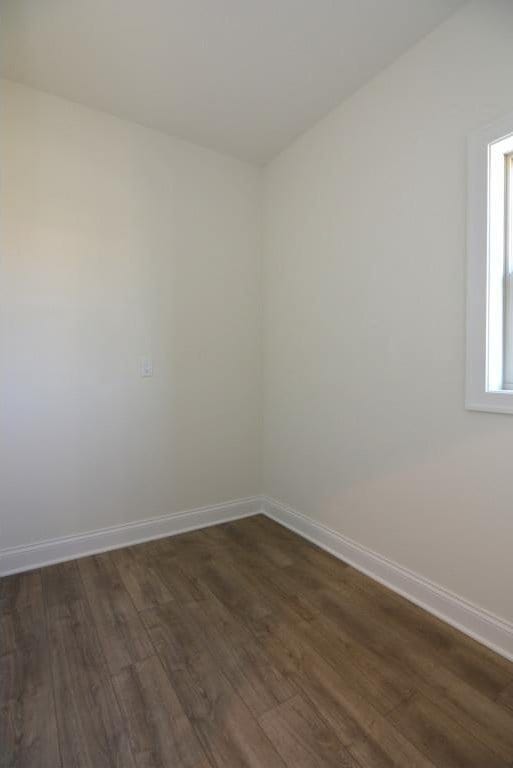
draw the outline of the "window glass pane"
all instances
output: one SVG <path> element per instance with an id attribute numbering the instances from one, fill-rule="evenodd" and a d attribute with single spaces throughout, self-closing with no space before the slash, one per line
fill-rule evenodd
<path id="1" fill-rule="evenodd" d="M 505 156 L 506 168 L 506 194 L 505 217 L 505 243 L 506 247 L 505 260 L 504 291 L 504 364 L 503 368 L 504 374 L 504 389 L 513 390 L 513 236 L 513 153 Z"/>

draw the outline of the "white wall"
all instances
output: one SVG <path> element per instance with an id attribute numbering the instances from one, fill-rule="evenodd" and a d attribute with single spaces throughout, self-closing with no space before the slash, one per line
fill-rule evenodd
<path id="1" fill-rule="evenodd" d="M 513 617 L 513 417 L 464 411 L 464 360 L 466 140 L 469 131 L 513 109 L 513 5 L 509 0 L 489 1 L 468 5 L 283 153 L 267 170 L 265 192 L 265 329 L 264 492 L 508 620 Z"/>
<path id="2" fill-rule="evenodd" d="M 1 87 L 0 421 L 0 549 L 251 495 L 260 492 L 259 451 L 260 403 L 260 173 L 256 168 L 80 106 L 3 81 Z M 139 373 L 139 356 L 149 353 L 154 357 L 155 377 L 143 380 Z"/>
<path id="3" fill-rule="evenodd" d="M 513 619 L 513 431 L 513 417 L 466 412 L 463 407 L 464 350 L 466 138 L 471 130 L 512 109 L 513 5 L 507 0 L 491 0 L 467 6 L 292 146 L 267 169 L 264 276 L 264 483 L 260 478 L 261 364 L 260 173 L 257 169 L 164 135 L 4 81 L 1 85 L 0 187 L 0 549 L 264 492 L 507 619 Z M 140 355 L 154 355 L 155 377 L 140 379 Z"/>

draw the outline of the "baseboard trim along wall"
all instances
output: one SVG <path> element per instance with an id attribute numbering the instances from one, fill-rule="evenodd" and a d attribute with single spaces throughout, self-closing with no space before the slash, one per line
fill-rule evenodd
<path id="1" fill-rule="evenodd" d="M 444 588 L 353 541 L 296 511 L 281 502 L 265 497 L 262 504 L 264 512 L 267 516 L 295 532 L 366 574 L 372 578 L 503 656 L 513 661 L 513 625 L 474 605 Z"/>
<path id="2" fill-rule="evenodd" d="M 178 534 L 262 513 L 317 545 L 505 657 L 513 661 L 513 625 L 474 605 L 446 589 L 334 531 L 274 499 L 255 496 L 134 522 L 126 523 L 85 533 L 0 550 L 0 576 L 26 571 L 51 564 Z"/>
<path id="3" fill-rule="evenodd" d="M 26 571 L 31 569 L 152 540 L 206 527 L 256 514 L 262 510 L 262 501 L 260 497 L 249 497 L 223 503 L 128 523 L 121 524 L 77 535 L 57 538 L 28 545 L 2 549 L 0 553 L 0 576 Z"/>

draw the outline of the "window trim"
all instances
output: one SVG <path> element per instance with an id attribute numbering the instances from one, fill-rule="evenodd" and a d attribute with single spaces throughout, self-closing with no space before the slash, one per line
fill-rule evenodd
<path id="1" fill-rule="evenodd" d="M 513 153 L 513 113 L 479 130 L 469 138 L 468 147 L 467 261 L 467 343 L 465 407 L 469 410 L 487 411 L 513 414 L 513 390 L 501 390 L 503 354 L 503 323 L 504 267 L 506 230 L 504 224 L 505 194 L 504 175 L 500 195 L 502 205 L 491 205 L 491 199 L 501 185 L 497 180 L 498 157 L 503 148 L 509 150 L 503 154 Z"/>

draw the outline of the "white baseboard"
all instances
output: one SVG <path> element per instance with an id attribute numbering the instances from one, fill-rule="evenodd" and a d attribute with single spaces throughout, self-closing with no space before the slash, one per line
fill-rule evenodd
<path id="1" fill-rule="evenodd" d="M 513 624 L 507 622 L 436 584 L 365 547 L 318 523 L 278 501 L 265 497 L 263 501 L 264 514 L 297 533 L 416 604 L 513 662 Z"/>
<path id="2" fill-rule="evenodd" d="M 0 549 L 0 576 L 31 570 L 35 568 L 84 556 L 198 529 L 256 514 L 262 510 L 262 501 L 260 497 L 250 497 L 220 504 L 113 526 L 77 535 L 43 541 L 25 546 Z"/>
<path id="3" fill-rule="evenodd" d="M 311 519 L 280 502 L 269 498 L 256 496 L 139 521 L 122 524 L 85 533 L 0 550 L 0 576 L 26 571 L 47 565 L 214 525 L 253 515 L 261 512 L 319 546 L 505 657 L 513 661 L 513 625 L 434 583 Z"/>

